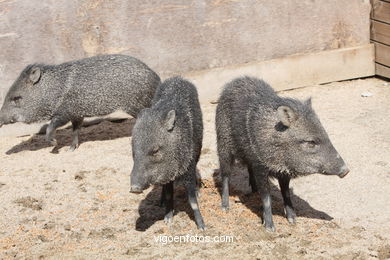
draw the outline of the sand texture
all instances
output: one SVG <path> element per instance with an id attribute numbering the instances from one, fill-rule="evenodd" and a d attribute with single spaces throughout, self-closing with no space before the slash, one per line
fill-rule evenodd
<path id="1" fill-rule="evenodd" d="M 298 217 L 296 225 L 290 225 L 284 216 L 282 199 L 277 184 L 272 186 L 273 210 L 276 233 L 266 233 L 261 224 L 261 204 L 259 195 L 250 193 L 247 172 L 238 165 L 232 180 L 229 212 L 223 212 L 220 208 L 220 182 L 214 124 L 215 104 L 202 104 L 205 128 L 202 155 L 197 168 L 204 179 L 199 201 L 201 211 L 208 229 L 203 232 L 197 231 L 184 189 L 176 189 L 174 222 L 168 227 L 163 221 L 164 209 L 159 206 L 160 187 L 152 187 L 140 195 L 129 193 L 130 173 L 133 164 L 130 145 L 133 119 L 115 123 L 107 121 L 81 129 L 81 146 L 74 152 L 68 152 L 72 129 L 62 129 L 57 132 L 59 146 L 55 149 L 46 143 L 43 135 L 15 137 L 0 137 L 0 259 L 7 259 L 144 259 L 161 258 L 270 259 L 385 259 L 390 257 L 390 83 L 378 79 L 368 79 L 340 82 L 283 92 L 282 95 L 303 99 L 312 95 L 313 105 L 334 145 L 349 166 L 351 172 L 343 179 L 333 176 L 313 175 L 292 180 L 293 200 Z M 232 235 L 236 240 L 232 243 L 173 243 L 165 245 L 154 241 L 154 236 L 163 235 Z M 361 97 L 363 92 L 371 92 L 371 97 Z"/>

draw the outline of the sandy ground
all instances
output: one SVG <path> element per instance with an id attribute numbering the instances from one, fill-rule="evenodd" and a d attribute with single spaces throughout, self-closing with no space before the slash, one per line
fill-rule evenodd
<path id="1" fill-rule="evenodd" d="M 121 123 L 105 122 L 82 129 L 81 146 L 74 152 L 67 151 L 70 140 L 70 129 L 58 130 L 59 147 L 55 149 L 47 145 L 42 136 L 0 137 L 0 258 L 61 259 L 123 259 L 130 258 L 149 259 L 158 257 L 195 258 L 201 257 L 235 259 L 367 259 L 374 258 L 385 259 L 390 257 L 390 84 L 377 79 L 347 81 L 283 92 L 287 96 L 301 98 L 312 96 L 314 106 L 333 143 L 352 170 L 344 179 L 319 175 L 313 175 L 292 180 L 293 199 L 298 217 L 296 225 L 290 225 L 284 217 L 281 196 L 277 186 L 273 187 L 273 205 L 276 233 L 265 233 L 260 221 L 261 203 L 258 194 L 249 193 L 247 172 L 238 166 L 231 185 L 231 210 L 227 213 L 220 211 L 219 177 L 214 126 L 215 105 L 206 103 L 203 107 L 205 129 L 202 156 L 197 168 L 203 177 L 200 201 L 201 211 L 208 229 L 203 232 L 197 230 L 183 190 L 179 188 L 176 192 L 176 212 L 173 225 L 168 226 L 163 222 L 164 209 L 158 207 L 160 188 L 154 187 L 139 195 L 129 193 L 130 172 L 132 165 L 130 139 L 134 120 L 127 120 Z M 163 243 L 155 241 L 155 237 L 161 235 L 188 235 L 212 236 L 231 235 L 235 240 L 230 243 Z M 363 91 L 372 93 L 371 97 L 361 97 Z"/>

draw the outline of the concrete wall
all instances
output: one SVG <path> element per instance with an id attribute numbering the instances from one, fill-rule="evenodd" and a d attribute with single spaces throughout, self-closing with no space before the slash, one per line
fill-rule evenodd
<path id="1" fill-rule="evenodd" d="M 164 77 L 185 72 L 272 59 L 298 53 L 308 53 L 339 48 L 357 46 L 369 43 L 369 18 L 370 6 L 368 0 L 288 0 L 284 1 L 262 0 L 171 0 L 164 1 L 139 0 L 0 0 L 0 101 L 23 67 L 30 63 L 57 63 L 103 53 L 120 53 L 127 54 L 140 58 Z"/>

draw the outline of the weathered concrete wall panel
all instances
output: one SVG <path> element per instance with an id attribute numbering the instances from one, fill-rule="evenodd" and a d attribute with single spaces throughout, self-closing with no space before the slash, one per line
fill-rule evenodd
<path id="1" fill-rule="evenodd" d="M 164 1 L 142 0 L 87 0 L 83 1 L 71 0 L 0 0 L 0 100 L 24 66 L 33 62 L 57 63 L 103 53 L 121 53 L 136 56 L 144 61 L 163 76 L 198 70 L 277 58 L 293 54 L 314 52 L 345 47 L 351 47 L 369 43 L 369 18 L 370 6 L 368 1 L 356 0 L 294 0 L 282 1 L 260 0 L 171 0 Z"/>

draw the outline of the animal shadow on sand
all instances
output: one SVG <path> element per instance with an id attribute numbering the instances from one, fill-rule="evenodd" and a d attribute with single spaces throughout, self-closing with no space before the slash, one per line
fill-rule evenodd
<path id="1" fill-rule="evenodd" d="M 136 222 L 136 231 L 145 231 L 151 227 L 154 223 L 160 220 L 163 220 L 165 215 L 165 206 L 161 206 L 161 197 L 162 185 L 155 185 L 151 191 L 147 194 L 146 198 L 141 201 L 138 208 L 139 213 L 139 217 Z M 188 198 L 186 189 L 183 185 L 179 185 L 174 187 L 174 216 L 181 212 L 185 212 L 193 223 L 194 227 L 196 227 L 195 217 L 194 216 L 193 211 L 188 202 Z M 197 173 L 199 184 L 202 187 L 202 183 L 198 169 L 197 168 Z M 172 220 L 175 221 L 175 216 Z M 199 204 L 199 198 L 198 201 Z"/>
<path id="2" fill-rule="evenodd" d="M 115 139 L 125 137 L 130 137 L 136 120 L 132 118 L 130 119 L 123 119 L 111 121 L 103 120 L 95 120 L 90 122 L 84 123 L 82 129 L 80 130 L 79 145 L 85 142 L 94 141 L 102 141 Z M 44 133 L 46 128 L 45 124 L 42 128 L 39 134 L 33 135 L 31 138 L 16 145 L 6 152 L 7 155 L 24 151 L 35 151 L 53 146 L 46 141 Z M 72 141 L 72 127 L 70 126 L 63 129 L 57 129 L 55 136 L 57 140 L 57 146 L 53 147 L 51 153 L 57 153 L 62 148 L 66 146 L 70 146 Z"/>
<path id="3" fill-rule="evenodd" d="M 145 231 L 148 229 L 158 221 L 163 220 L 165 215 L 165 206 L 160 206 L 161 190 L 163 186 L 157 185 L 159 186 L 154 186 L 152 190 L 147 194 L 146 198 L 141 201 L 138 208 L 139 213 L 139 217 L 136 221 L 136 231 Z M 180 212 L 185 212 L 189 217 L 193 223 L 194 227 L 196 227 L 195 218 L 192 210 L 188 202 L 187 193 L 184 187 L 179 186 L 174 188 L 174 216 L 173 221 L 175 221 L 175 216 Z"/>
<path id="4" fill-rule="evenodd" d="M 262 208 L 260 196 L 258 193 L 252 193 L 249 183 L 249 175 L 246 169 L 242 167 L 235 166 L 232 172 L 229 189 L 230 193 L 229 196 L 236 196 L 240 199 L 234 203 L 241 203 L 262 219 Z M 291 182 L 290 184 L 290 192 L 292 201 L 297 217 L 303 217 L 315 219 L 320 219 L 329 221 L 334 219 L 326 213 L 315 209 L 307 202 L 294 194 Z M 285 216 L 284 209 L 283 199 L 278 185 L 271 182 L 270 183 L 272 202 L 272 211 L 273 215 Z M 222 193 L 220 173 L 220 169 L 216 169 L 213 174 L 214 184 L 216 186 L 220 196 Z M 230 207 L 234 206 L 230 199 Z"/>

